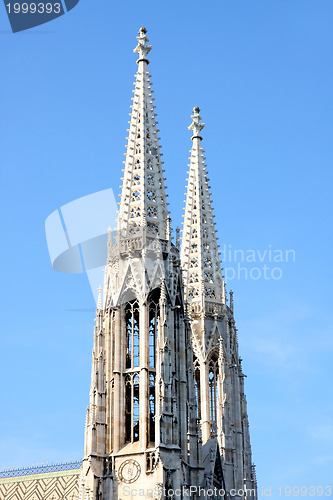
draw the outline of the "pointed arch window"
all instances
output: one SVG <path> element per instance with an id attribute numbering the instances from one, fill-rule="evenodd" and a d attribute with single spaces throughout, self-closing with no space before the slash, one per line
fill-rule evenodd
<path id="1" fill-rule="evenodd" d="M 127 374 L 125 377 L 125 442 L 134 442 L 139 441 L 140 436 L 139 427 L 139 387 L 140 389 L 139 380 L 139 374 Z"/>
<path id="2" fill-rule="evenodd" d="M 150 296 L 149 307 L 149 365 L 152 369 L 156 367 L 156 350 L 158 330 L 159 314 L 159 290 L 157 290 Z"/>
<path id="3" fill-rule="evenodd" d="M 197 418 L 201 420 L 201 402 L 200 381 L 200 364 L 198 359 L 194 356 L 193 362 L 194 370 L 194 383 L 195 391 L 197 406 Z"/>
<path id="4" fill-rule="evenodd" d="M 126 334 L 126 368 L 134 368 L 139 366 L 139 305 L 137 300 L 127 303 L 125 310 Z"/>
<path id="5" fill-rule="evenodd" d="M 150 185 L 154 185 L 154 179 L 153 175 L 149 174 L 147 176 L 147 184 Z"/>
<path id="6" fill-rule="evenodd" d="M 209 361 L 209 397 L 210 411 L 211 429 L 214 429 L 215 426 L 213 425 L 217 420 L 217 399 L 218 395 L 217 393 L 218 371 L 218 363 L 217 356 L 214 354 Z"/>

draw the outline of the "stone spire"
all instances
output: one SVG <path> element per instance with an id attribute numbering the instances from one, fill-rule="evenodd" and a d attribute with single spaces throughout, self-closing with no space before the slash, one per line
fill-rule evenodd
<path id="1" fill-rule="evenodd" d="M 147 56 L 151 49 L 146 33 L 146 29 L 142 27 L 137 38 L 138 44 L 134 50 L 139 56 L 137 61 L 138 69 L 136 76 L 135 86 L 131 116 L 127 148 L 122 188 L 118 222 L 120 227 L 126 234 L 135 236 L 142 228 L 146 228 L 148 234 L 163 239 L 168 239 L 167 220 L 169 216 L 167 206 L 161 157 L 156 117 L 154 110 L 152 91 L 148 66 L 149 62 Z"/>
<path id="2" fill-rule="evenodd" d="M 185 204 L 185 210 L 182 235 L 181 260 L 184 274 L 185 296 L 189 303 L 202 303 L 206 301 L 224 303 L 222 291 L 222 278 L 215 226 L 211 200 L 209 181 L 205 164 L 204 152 L 201 144 L 202 138 L 200 134 L 205 124 L 201 122 L 201 117 L 197 106 L 193 109 L 192 122 L 188 129 L 193 131 L 192 142 L 187 189 Z"/>

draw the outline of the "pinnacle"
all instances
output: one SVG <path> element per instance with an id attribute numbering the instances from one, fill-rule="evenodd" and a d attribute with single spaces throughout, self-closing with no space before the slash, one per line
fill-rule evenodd
<path id="1" fill-rule="evenodd" d="M 219 258 L 215 224 L 212 211 L 211 196 L 209 191 L 207 170 L 205 165 L 200 133 L 204 125 L 201 121 L 200 108 L 194 107 L 192 117 L 192 122 L 188 129 L 193 130 L 191 154 L 188 177 L 182 238 L 181 259 L 184 272 L 184 278 L 186 298 L 189 302 L 197 301 L 201 302 L 203 294 L 204 300 L 221 303 L 223 299 L 222 294 L 222 276 Z"/>

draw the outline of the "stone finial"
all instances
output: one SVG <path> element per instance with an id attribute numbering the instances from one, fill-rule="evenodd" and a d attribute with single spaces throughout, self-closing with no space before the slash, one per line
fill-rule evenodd
<path id="1" fill-rule="evenodd" d="M 171 219 L 169 215 L 166 219 L 166 238 L 167 240 L 171 240 Z"/>
<path id="2" fill-rule="evenodd" d="M 200 111 L 199 106 L 198 108 L 197 106 L 193 108 L 193 115 L 191 115 L 192 121 L 191 125 L 187 128 L 193 131 L 193 135 L 192 135 L 191 139 L 198 138 L 202 139 L 202 138 L 200 134 L 201 130 L 203 129 L 205 125 L 204 123 L 200 123 L 201 117 L 199 113 Z"/>
<path id="3" fill-rule="evenodd" d="M 227 300 L 226 293 L 226 285 L 224 280 L 223 279 L 222 286 L 222 303 L 225 304 L 226 304 Z"/>
<path id="4" fill-rule="evenodd" d="M 137 61 L 138 64 L 141 61 L 146 61 L 149 65 L 149 59 L 148 61 L 147 56 L 151 49 L 153 47 L 147 43 L 149 41 L 146 35 L 147 31 L 144 27 L 141 27 L 139 31 L 139 36 L 137 37 L 138 43 L 138 44 L 133 51 L 134 53 L 138 53 L 139 54 L 139 58 Z"/>
<path id="5" fill-rule="evenodd" d="M 229 294 L 230 298 L 229 305 L 231 311 L 233 312 L 234 310 L 234 304 L 233 295 L 233 291 L 230 291 Z"/>
<path id="6" fill-rule="evenodd" d="M 178 249 L 179 251 L 180 249 L 180 229 L 178 226 L 176 229 L 176 246 Z"/>

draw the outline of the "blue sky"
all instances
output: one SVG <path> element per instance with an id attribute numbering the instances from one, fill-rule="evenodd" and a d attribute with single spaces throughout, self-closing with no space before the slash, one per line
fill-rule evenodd
<path id="1" fill-rule="evenodd" d="M 332 482 L 333 451 L 332 340 L 331 286 L 332 224 L 332 27 L 333 3 L 328 0 L 258 0 L 158 2 L 98 2 L 82 0 L 69 14 L 36 29 L 12 35 L 3 6 L 0 18 L 0 48 L 2 72 L 0 98 L 1 125 L 0 160 L 1 167 L 2 285 L 1 371 L 2 389 L 0 420 L 0 468 L 81 458 L 83 453 L 83 427 L 89 392 L 94 303 L 86 275 L 60 274 L 51 268 L 43 224 L 50 213 L 72 200 L 110 187 L 118 195 L 136 57 L 132 54 L 139 26 L 145 25 L 153 48 L 150 58 L 173 227 L 180 226 L 191 135 L 188 129 L 192 107 L 198 104 L 206 126 L 203 135 L 221 248 L 261 251 L 294 249 L 295 261 L 276 263 L 258 259 L 255 263 L 230 262 L 224 267 L 262 268 L 263 264 L 281 269 L 282 279 L 245 279 L 245 271 L 227 284 L 235 292 L 235 313 L 244 368 L 253 452 L 260 489 L 272 487 L 272 498 L 278 498 L 278 486 L 325 486 Z"/>

